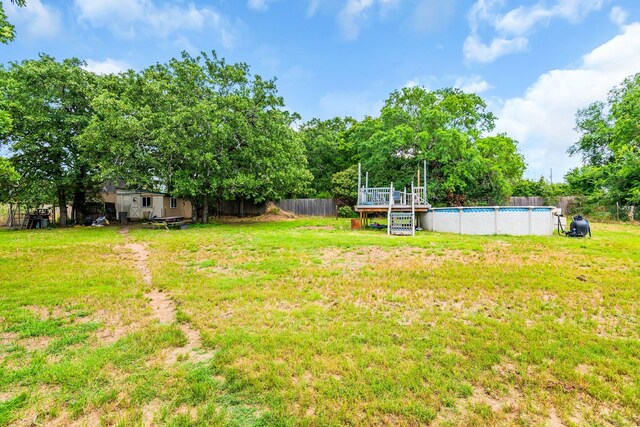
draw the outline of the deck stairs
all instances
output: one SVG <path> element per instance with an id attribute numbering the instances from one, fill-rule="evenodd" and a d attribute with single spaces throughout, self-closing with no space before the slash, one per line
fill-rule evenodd
<path id="1" fill-rule="evenodd" d="M 416 221 L 415 206 L 417 196 L 413 184 L 411 185 L 410 202 L 411 210 L 407 209 L 408 200 L 399 200 L 399 196 L 403 194 L 406 196 L 407 192 L 394 191 L 393 186 L 391 182 L 388 210 L 388 221 L 387 234 L 394 235 L 415 236 Z"/>

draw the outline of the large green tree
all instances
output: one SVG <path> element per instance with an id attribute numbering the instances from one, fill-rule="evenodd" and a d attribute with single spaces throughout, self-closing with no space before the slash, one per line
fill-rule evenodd
<path id="1" fill-rule="evenodd" d="M 20 179 L 20 174 L 15 169 L 12 163 L 7 159 L 0 157 L 0 203 L 4 204 L 14 201 L 14 193 Z"/>
<path id="2" fill-rule="evenodd" d="M 486 108 L 486 104 L 479 96 L 451 88 L 431 91 L 421 87 L 412 87 L 394 91 L 386 101 L 379 117 L 374 118 L 368 117 L 348 131 L 349 137 L 356 148 L 364 169 L 370 171 L 370 186 L 387 186 L 392 180 L 396 188 L 409 185 L 412 180 L 416 181 L 416 173 L 426 159 L 428 167 L 427 185 L 430 202 L 439 204 L 486 203 L 500 203 L 511 194 L 511 183 L 520 178 L 525 167 L 522 155 L 518 152 L 516 142 L 505 135 L 486 136 L 494 127 L 495 118 Z"/>
<path id="3" fill-rule="evenodd" d="M 246 199 L 261 201 L 299 194 L 304 191 L 310 178 L 301 141 L 290 125 L 296 117 L 283 109 L 284 102 L 277 94 L 275 83 L 250 74 L 247 64 L 229 64 L 214 53 L 193 57 L 183 52 L 181 59 L 173 59 L 166 64 L 157 64 L 138 73 L 128 72 L 101 89 L 93 104 L 96 113 L 83 138 L 86 144 L 108 154 L 102 158 L 104 175 L 124 177 L 131 184 L 155 187 L 192 200 L 194 206 L 199 206 L 205 222 L 210 199 Z"/>
<path id="4" fill-rule="evenodd" d="M 622 84 L 611 90 L 606 102 L 596 102 L 577 112 L 576 121 L 581 137 L 569 150 L 569 155 L 581 155 L 584 166 L 570 171 L 566 178 L 573 189 L 590 197 L 592 202 L 604 204 L 616 204 L 636 206 L 640 203 L 640 73 L 625 79 Z"/>
<path id="5" fill-rule="evenodd" d="M 14 40 L 15 36 L 15 28 L 8 20 L 3 6 L 3 2 L 0 0 L 0 43 L 6 44 Z M 25 0 L 11 0 L 11 3 L 21 7 L 25 6 L 26 2 Z"/>
<path id="6" fill-rule="evenodd" d="M 0 1 L 0 43 L 6 44 L 15 39 L 15 27 L 8 21 L 3 5 L 2 1 Z M 0 133 L 3 133 L 9 130 L 11 125 L 11 117 L 7 111 L 5 111 L 0 105 Z M 12 0 L 11 3 L 21 6 L 25 6 L 25 0 Z"/>
<path id="7" fill-rule="evenodd" d="M 355 152 L 353 147 L 345 137 L 346 133 L 357 121 L 349 117 L 336 117 L 328 120 L 313 119 L 303 124 L 300 128 L 300 135 L 305 146 L 310 171 L 313 175 L 312 190 L 311 196 L 327 195 L 332 193 L 332 181 L 334 174 L 341 172 L 353 166 Z"/>
<path id="8" fill-rule="evenodd" d="M 51 188 L 56 201 L 61 210 L 60 221 L 61 227 L 66 225 L 66 211 L 68 203 L 72 200 L 75 211 L 81 213 L 86 194 L 97 186 L 95 170 L 95 165 L 79 141 L 79 137 L 83 132 L 92 115 L 90 100 L 96 76 L 82 68 L 83 63 L 77 59 L 69 59 L 59 62 L 47 55 L 41 54 L 38 59 L 11 63 L 6 67 L 0 68 L 0 102 L 12 117 L 12 127 L 4 132 L 1 143 L 8 146 L 12 154 L 11 159 L 24 181 L 29 193 L 46 197 L 48 192 L 37 190 Z M 52 202 L 49 198 L 38 202 Z"/>

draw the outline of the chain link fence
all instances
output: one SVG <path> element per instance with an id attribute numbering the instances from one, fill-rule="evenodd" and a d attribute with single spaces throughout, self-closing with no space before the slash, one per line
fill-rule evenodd
<path id="1" fill-rule="evenodd" d="M 585 197 L 576 197 L 569 209 L 570 214 L 579 214 L 589 216 L 591 220 L 612 221 L 640 221 L 640 210 L 638 206 L 620 204 L 620 203 L 612 204 L 601 204 L 590 201 Z"/>

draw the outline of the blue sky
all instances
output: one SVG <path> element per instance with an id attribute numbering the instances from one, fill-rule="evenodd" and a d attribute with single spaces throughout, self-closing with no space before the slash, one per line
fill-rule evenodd
<path id="1" fill-rule="evenodd" d="M 605 97 L 608 90 L 629 75 L 640 72 L 640 1 L 636 0 L 312 0 L 226 0 L 192 1 L 132 0 L 27 0 L 28 8 L 18 9 L 4 2 L 10 20 L 16 24 L 17 41 L 0 48 L 0 62 L 34 58 L 42 51 L 61 59 L 73 56 L 86 60 L 88 68 L 99 73 L 142 68 L 178 55 L 183 49 L 193 53 L 214 50 L 229 61 L 249 63 L 253 73 L 278 78 L 278 87 L 290 110 L 300 113 L 304 120 L 342 115 L 375 115 L 390 92 L 403 86 L 422 85 L 432 89 L 453 86 L 481 94 L 498 119 L 496 132 L 504 132 L 518 140 L 529 166 L 528 177 L 547 176 L 552 167 L 555 181 L 580 160 L 566 156 L 566 148 L 576 140 L 574 117 L 576 109 Z"/>

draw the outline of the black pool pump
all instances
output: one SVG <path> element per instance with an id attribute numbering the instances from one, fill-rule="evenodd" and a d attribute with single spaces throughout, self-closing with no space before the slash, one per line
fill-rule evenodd
<path id="1" fill-rule="evenodd" d="M 590 225 L 586 218 L 584 218 L 580 215 L 573 216 L 569 231 L 565 231 L 562 226 L 560 217 L 563 215 L 558 215 L 558 235 L 563 234 L 567 237 L 584 237 L 588 236 L 591 237 Z"/>

